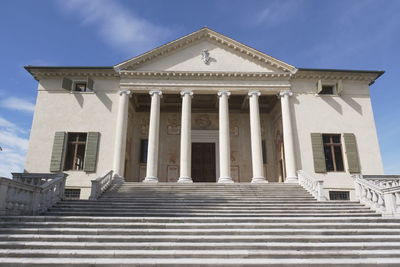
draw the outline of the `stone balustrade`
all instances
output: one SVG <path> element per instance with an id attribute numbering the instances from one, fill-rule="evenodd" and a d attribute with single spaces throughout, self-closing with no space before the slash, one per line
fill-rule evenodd
<path id="1" fill-rule="evenodd" d="M 95 200 L 99 198 L 112 184 L 114 179 L 113 171 L 112 170 L 103 176 L 91 181 L 92 182 L 91 193 L 90 197 L 88 198 L 91 200 Z"/>
<path id="2" fill-rule="evenodd" d="M 297 171 L 298 176 L 299 184 L 304 188 L 314 197 L 319 201 L 326 201 L 326 199 L 324 195 L 323 186 L 323 180 L 319 179 L 317 179 L 309 174 L 302 170 Z"/>
<path id="3" fill-rule="evenodd" d="M 0 215 L 34 215 L 45 211 L 59 201 L 64 197 L 65 182 L 67 175 L 63 173 L 53 174 L 27 173 L 13 173 L 13 179 L 11 179 L 0 177 Z"/>
<path id="4" fill-rule="evenodd" d="M 400 176 L 386 175 L 354 175 L 355 187 L 356 193 L 361 202 L 380 213 L 384 216 L 389 217 L 400 217 Z"/>

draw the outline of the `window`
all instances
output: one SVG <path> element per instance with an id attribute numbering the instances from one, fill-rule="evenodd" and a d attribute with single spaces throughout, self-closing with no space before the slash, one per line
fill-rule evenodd
<path id="1" fill-rule="evenodd" d="M 87 87 L 87 83 L 85 82 L 75 82 L 74 85 L 74 91 L 77 92 L 92 92 L 92 90 Z"/>
<path id="2" fill-rule="evenodd" d="M 70 78 L 64 77 L 62 80 L 61 88 L 68 91 L 75 92 L 94 92 L 94 80 L 89 77 L 83 80 L 81 78 L 76 80 Z"/>
<path id="3" fill-rule="evenodd" d="M 330 200 L 350 200 L 349 193 L 349 191 L 329 191 L 329 196 Z"/>
<path id="4" fill-rule="evenodd" d="M 322 85 L 322 90 L 318 93 L 321 95 L 333 95 L 334 93 L 334 86 L 332 85 Z"/>
<path id="5" fill-rule="evenodd" d="M 85 153 L 86 147 L 87 133 L 68 133 L 67 147 L 65 165 L 64 170 L 83 170 L 84 165 Z"/>
<path id="6" fill-rule="evenodd" d="M 266 147 L 266 141 L 264 140 L 262 140 L 262 150 L 263 160 L 263 164 L 267 164 L 267 160 Z"/>
<path id="7" fill-rule="evenodd" d="M 70 200 L 80 199 L 80 191 L 82 190 L 78 189 L 65 189 L 64 195 L 65 199 Z"/>
<path id="8" fill-rule="evenodd" d="M 147 139 L 143 139 L 141 140 L 140 149 L 140 163 L 147 163 L 147 159 L 148 145 L 148 141 Z"/>
<path id="9" fill-rule="evenodd" d="M 342 154 L 341 135 L 339 134 L 323 134 L 322 136 L 325 159 L 326 169 L 328 171 L 340 172 L 338 171 L 344 171 L 343 157 Z"/>

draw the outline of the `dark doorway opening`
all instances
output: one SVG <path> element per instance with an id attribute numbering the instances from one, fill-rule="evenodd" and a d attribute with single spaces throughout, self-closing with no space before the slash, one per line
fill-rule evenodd
<path id="1" fill-rule="evenodd" d="M 215 143 L 192 143 L 192 176 L 193 182 L 216 182 L 216 171 L 215 148 Z"/>

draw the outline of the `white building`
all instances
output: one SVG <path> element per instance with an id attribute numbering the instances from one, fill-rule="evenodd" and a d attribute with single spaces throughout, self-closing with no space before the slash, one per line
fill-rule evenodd
<path id="1" fill-rule="evenodd" d="M 301 170 L 324 181 L 325 196 L 329 199 L 329 192 L 346 191 L 354 200 L 354 183 L 351 174 L 384 174 L 368 87 L 384 72 L 373 71 L 314 69 L 297 68 L 204 27 L 193 33 L 114 66 L 106 67 L 49 67 L 27 66 L 27 70 L 39 81 L 38 93 L 25 170 L 29 172 L 68 172 L 67 186 L 68 192 L 80 193 L 80 198 L 88 198 L 92 180 L 112 170 L 127 181 L 172 182 L 297 182 L 297 172 Z"/>

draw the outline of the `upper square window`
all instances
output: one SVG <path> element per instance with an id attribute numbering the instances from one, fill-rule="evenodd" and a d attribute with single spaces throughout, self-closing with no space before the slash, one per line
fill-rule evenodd
<path id="1" fill-rule="evenodd" d="M 92 90 L 87 87 L 87 83 L 85 82 L 75 82 L 74 87 L 74 91 L 79 92 L 92 92 Z"/>
<path id="2" fill-rule="evenodd" d="M 343 85 L 342 80 L 337 80 L 336 82 L 330 81 L 325 82 L 327 81 L 318 80 L 316 86 L 316 94 L 319 95 L 335 95 L 340 96 L 343 90 Z"/>
<path id="3" fill-rule="evenodd" d="M 90 78 L 89 77 L 85 80 L 73 80 L 69 78 L 64 77 L 62 81 L 62 88 L 69 91 L 74 92 L 94 92 L 94 81 Z"/>
<path id="4" fill-rule="evenodd" d="M 321 95 L 333 95 L 335 90 L 334 91 L 335 87 L 334 89 L 335 86 L 331 85 L 322 85 L 322 90 L 318 93 Z"/>

